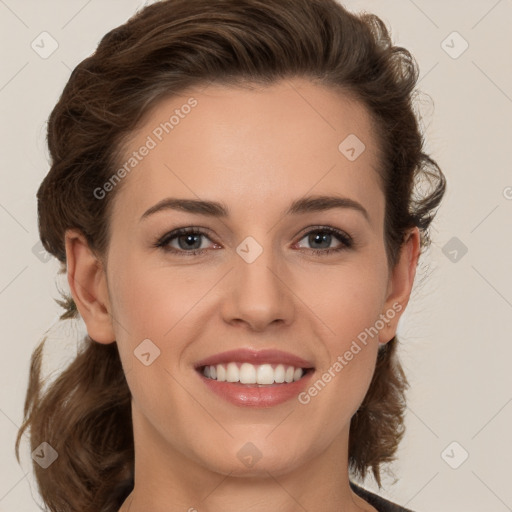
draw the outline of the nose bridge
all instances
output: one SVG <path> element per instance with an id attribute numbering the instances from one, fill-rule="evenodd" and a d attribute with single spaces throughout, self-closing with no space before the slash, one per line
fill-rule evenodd
<path id="1" fill-rule="evenodd" d="M 293 311 L 290 293 L 285 285 L 286 279 L 282 275 L 284 267 L 277 254 L 272 247 L 271 236 L 265 236 L 265 243 L 258 242 L 255 237 L 247 236 L 237 247 L 230 287 L 226 300 L 225 317 L 226 321 L 244 321 L 249 324 L 255 329 L 262 329 L 267 325 L 278 320 L 286 323 L 290 322 Z"/>

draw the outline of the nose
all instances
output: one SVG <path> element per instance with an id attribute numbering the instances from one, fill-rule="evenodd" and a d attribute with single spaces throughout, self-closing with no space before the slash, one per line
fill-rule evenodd
<path id="1" fill-rule="evenodd" d="M 253 331 L 263 331 L 272 325 L 276 326 L 289 325 L 293 320 L 295 312 L 294 301 L 294 295 L 289 283 L 290 278 L 284 264 L 271 249 L 265 249 L 254 261 L 248 262 L 236 253 L 234 257 L 234 269 L 229 273 L 229 277 L 224 286 L 224 298 L 221 310 L 224 321 L 233 325 L 239 324 L 248 326 Z"/>

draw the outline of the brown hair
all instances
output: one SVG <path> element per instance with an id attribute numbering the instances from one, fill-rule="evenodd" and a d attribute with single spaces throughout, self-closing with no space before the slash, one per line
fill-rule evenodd
<path id="1" fill-rule="evenodd" d="M 334 0 L 164 0 L 148 6 L 103 37 L 95 52 L 75 68 L 48 120 L 48 136 L 52 167 L 37 192 L 40 237 L 45 249 L 61 261 L 61 273 L 66 269 L 64 234 L 67 228 L 79 228 L 98 257 L 105 256 L 109 240 L 109 215 L 118 186 L 99 201 L 92 192 L 106 182 L 118 167 L 123 145 L 150 107 L 164 97 L 184 91 L 188 87 L 213 81 L 235 85 L 245 82 L 267 84 L 291 77 L 304 77 L 329 86 L 361 102 L 372 116 L 381 149 L 381 178 L 386 201 L 385 220 L 385 240 L 389 266 L 394 266 L 408 228 L 420 227 L 422 248 L 429 244 L 428 228 L 445 191 L 445 179 L 437 164 L 423 150 L 423 140 L 412 104 L 418 73 L 416 61 L 406 49 L 393 45 L 385 24 L 375 15 L 350 13 Z M 134 453 L 129 390 L 118 355 L 117 344 L 101 345 L 87 336 L 76 358 L 42 393 L 41 359 L 45 338 L 33 352 L 23 422 L 16 441 L 16 454 L 19 462 L 19 440 L 29 426 L 32 451 L 45 440 L 59 453 L 58 459 L 46 469 L 33 464 L 41 496 L 51 511 L 116 512 L 133 487 Z M 392 461 L 404 431 L 405 393 L 408 383 L 396 354 L 396 337 L 380 348 L 375 371 L 366 397 L 351 422 L 349 441 L 349 470 L 363 479 L 370 468 L 381 487 L 380 465 Z M 63 295 L 64 318 L 78 318 L 78 312 L 71 296 Z M 429 188 L 417 186 L 427 180 Z"/>

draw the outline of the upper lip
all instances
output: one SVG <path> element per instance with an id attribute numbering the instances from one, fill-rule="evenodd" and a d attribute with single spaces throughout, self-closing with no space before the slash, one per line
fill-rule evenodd
<path id="1" fill-rule="evenodd" d="M 247 362 L 255 365 L 259 365 L 267 363 L 272 364 L 280 364 L 292 366 L 299 368 L 313 368 L 314 366 L 311 362 L 288 352 L 272 349 L 261 350 L 241 349 L 236 349 L 216 354 L 201 360 L 195 364 L 195 368 L 232 362 Z"/>

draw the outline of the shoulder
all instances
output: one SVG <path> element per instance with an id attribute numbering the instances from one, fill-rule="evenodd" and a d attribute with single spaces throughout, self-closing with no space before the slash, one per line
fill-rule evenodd
<path id="1" fill-rule="evenodd" d="M 351 487 L 354 492 L 363 499 L 378 510 L 378 512 L 414 512 L 409 509 L 403 507 L 367 490 L 351 481 L 349 481 Z"/>

